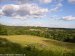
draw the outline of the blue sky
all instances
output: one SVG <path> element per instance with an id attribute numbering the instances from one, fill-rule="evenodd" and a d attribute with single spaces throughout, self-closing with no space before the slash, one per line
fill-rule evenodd
<path id="1" fill-rule="evenodd" d="M 5 25 L 14 26 L 36 26 L 49 27 L 53 27 L 68 28 L 75 28 L 75 0 L 31 0 L 33 1 L 29 0 L 0 0 L 0 23 Z"/>

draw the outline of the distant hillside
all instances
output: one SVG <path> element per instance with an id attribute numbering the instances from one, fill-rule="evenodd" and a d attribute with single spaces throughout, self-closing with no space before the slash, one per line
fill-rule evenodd
<path id="1" fill-rule="evenodd" d="M 43 37 L 57 40 L 62 41 L 69 42 L 73 42 L 74 44 L 75 40 L 75 29 L 59 28 L 55 28 L 41 27 L 36 27 L 32 26 L 34 27 L 28 26 L 23 27 L 25 26 L 8 26 L 0 25 L 0 35 L 30 35 L 39 36 Z"/>

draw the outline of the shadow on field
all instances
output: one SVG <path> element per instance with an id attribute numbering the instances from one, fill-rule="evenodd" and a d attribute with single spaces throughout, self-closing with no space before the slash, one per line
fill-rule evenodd
<path id="1" fill-rule="evenodd" d="M 0 38 L 0 53 L 3 54 L 4 52 L 4 54 L 8 53 L 6 54 L 15 53 L 21 53 L 22 52 L 22 48 L 19 44 L 11 42 L 4 38 Z"/>
<path id="2" fill-rule="evenodd" d="M 16 43 L 14 43 L 10 41 L 5 38 L 0 37 L 0 54 L 26 54 L 26 56 L 73 56 L 75 55 L 74 53 L 63 53 L 63 55 L 62 54 L 61 52 L 54 52 L 51 50 L 48 51 L 43 49 L 44 50 L 40 50 L 38 49 L 33 45 L 27 45 L 24 47 L 23 47 L 20 45 Z"/>

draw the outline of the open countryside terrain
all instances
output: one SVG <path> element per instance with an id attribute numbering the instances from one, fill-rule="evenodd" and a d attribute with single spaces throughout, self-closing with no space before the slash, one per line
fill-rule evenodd
<path id="1" fill-rule="evenodd" d="M 0 0 L 0 56 L 75 56 L 75 0 Z"/>
<path id="2" fill-rule="evenodd" d="M 31 35 L 10 35 L 10 36 L 0 36 L 0 38 L 2 38 L 8 40 L 10 42 L 19 44 L 22 47 L 21 50 L 22 48 L 27 48 L 27 49 L 25 49 L 25 51 L 27 51 L 27 52 L 23 52 L 24 53 L 28 56 L 35 56 L 36 55 L 36 56 L 75 56 L 75 52 L 74 51 L 75 51 L 75 43 L 67 43 L 67 42 L 61 42 L 61 41 L 51 40 L 51 39 L 43 38 L 43 37 L 31 36 Z M 1 53 L 14 53 L 15 52 L 16 53 L 16 52 L 19 53 L 18 51 L 15 52 L 15 50 L 10 52 L 11 48 L 14 49 L 16 48 L 17 49 L 17 46 L 13 48 L 11 47 L 11 45 L 9 45 L 9 48 L 6 46 L 6 47 L 1 47 L 1 44 L 0 44 L 0 50 L 3 48 L 4 51 L 2 51 L 2 52 L 0 51 Z M 7 41 L 3 41 L 4 44 L 3 45 L 8 44 L 8 42 Z M 2 40 L 0 40 L 0 43 Z M 24 49 L 22 51 L 24 51 Z M 35 50 L 34 52 L 33 50 Z M 20 53 L 22 53 L 21 51 Z M 14 46 L 14 44 L 13 45 Z M 37 50 L 39 50 L 37 51 Z M 6 51 L 4 52 L 4 51 Z M 4 43 L 5 42 L 5 43 Z M 10 47 L 11 47 L 11 48 Z M 19 47 L 18 47 L 19 48 Z M 7 48 L 7 49 L 6 48 Z M 19 49 L 18 49 L 19 50 Z M 36 50 L 35 49 L 36 49 Z M 6 52 L 7 51 L 7 52 Z M 30 54 L 30 55 L 29 55 Z"/>
<path id="3" fill-rule="evenodd" d="M 0 25 L 0 53 L 3 54 L 26 54 L 26 56 L 75 56 L 75 29 L 59 28 L 55 28 L 41 27 L 36 27 L 32 26 L 34 27 L 26 26 L 28 27 L 16 26 L 10 26 Z"/>

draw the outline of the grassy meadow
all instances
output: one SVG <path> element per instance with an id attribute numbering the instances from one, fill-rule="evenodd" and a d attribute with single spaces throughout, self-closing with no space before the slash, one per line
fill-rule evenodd
<path id="1" fill-rule="evenodd" d="M 60 41 L 50 39 L 41 37 L 34 36 L 28 35 L 11 35 L 7 36 L 3 35 L 5 36 L 1 35 L 0 36 L 0 50 L 3 50 L 1 51 L 0 52 L 1 53 L 5 53 L 3 54 L 8 53 L 17 53 L 26 54 L 26 56 L 75 56 L 75 43 L 62 42 Z M 6 47 L 3 47 L 4 46 Z"/>

